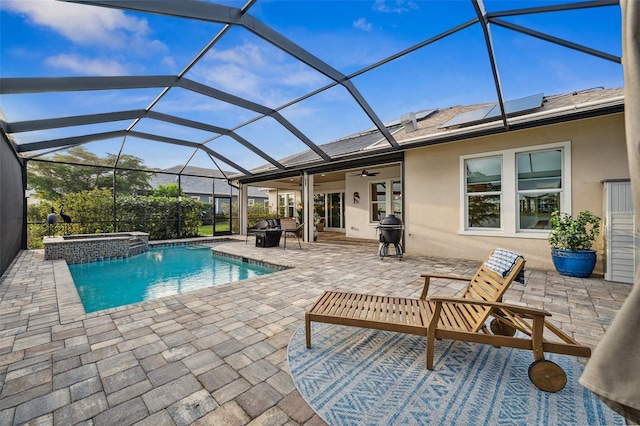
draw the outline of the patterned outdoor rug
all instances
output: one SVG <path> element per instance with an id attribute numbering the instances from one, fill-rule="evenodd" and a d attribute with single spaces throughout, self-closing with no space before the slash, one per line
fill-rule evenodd
<path id="1" fill-rule="evenodd" d="M 436 341 L 434 372 L 425 369 L 425 338 L 397 333 L 317 323 L 312 323 L 312 349 L 305 348 L 304 324 L 294 333 L 288 348 L 289 367 L 296 387 L 315 412 L 330 425 L 382 425 L 405 424 L 411 425 L 436 424 L 492 425 L 503 424 L 536 425 L 625 425 L 624 419 L 604 405 L 591 393 L 577 382 L 584 367 L 573 357 L 549 354 L 545 357 L 559 364 L 567 374 L 567 385 L 562 391 L 555 393 L 541 392 L 528 379 L 528 367 L 533 360 L 531 351 L 492 347 L 485 345 L 446 341 Z"/>

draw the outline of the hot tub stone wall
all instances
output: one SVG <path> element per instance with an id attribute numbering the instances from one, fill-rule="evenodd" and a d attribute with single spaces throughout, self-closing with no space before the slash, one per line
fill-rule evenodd
<path id="1" fill-rule="evenodd" d="M 126 258 L 143 253 L 148 251 L 148 241 L 149 237 L 148 233 L 134 232 L 128 233 L 92 234 L 76 235 L 69 235 L 62 237 L 44 237 L 45 255 L 45 260 L 64 259 L 70 264 L 84 263 L 120 259 Z"/>

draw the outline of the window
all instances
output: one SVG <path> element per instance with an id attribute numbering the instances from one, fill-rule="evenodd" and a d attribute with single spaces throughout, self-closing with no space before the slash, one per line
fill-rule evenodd
<path id="1" fill-rule="evenodd" d="M 393 214 L 400 218 L 402 217 L 402 186 L 401 181 L 397 180 L 385 180 L 387 181 L 370 182 L 370 222 L 377 222 L 384 218 L 389 214 Z"/>
<path id="2" fill-rule="evenodd" d="M 561 209 L 562 178 L 562 149 L 556 149 L 533 152 L 529 152 L 516 154 L 517 162 L 517 188 L 519 207 L 519 230 L 530 229 L 551 229 L 550 220 L 551 213 L 557 209 Z"/>
<path id="3" fill-rule="evenodd" d="M 476 158 L 465 160 L 464 168 L 466 175 L 466 191 L 467 219 L 466 228 L 500 228 L 501 205 L 502 189 L 502 156 L 490 156 L 492 157 Z"/>
<path id="4" fill-rule="evenodd" d="M 546 238 L 550 225 L 550 214 L 555 210 L 570 211 L 570 142 L 515 149 L 461 157 L 462 206 L 461 223 L 461 232 L 475 235 L 528 236 L 535 238 Z"/>
<path id="5" fill-rule="evenodd" d="M 386 217 L 386 202 L 387 198 L 386 189 L 386 184 L 387 183 L 383 182 L 370 183 L 371 198 L 370 196 L 371 203 L 370 210 L 371 214 L 370 218 L 371 222 L 377 222 Z"/>
<path id="6" fill-rule="evenodd" d="M 295 198 L 294 194 L 281 194 L 279 196 L 278 209 L 278 213 L 279 217 L 295 217 Z"/>
<path id="7" fill-rule="evenodd" d="M 255 204 L 255 199 L 248 199 L 248 206 L 254 206 Z"/>
<path id="8" fill-rule="evenodd" d="M 400 218 L 402 217 L 402 186 L 400 181 L 392 181 L 392 208 L 393 214 Z"/>

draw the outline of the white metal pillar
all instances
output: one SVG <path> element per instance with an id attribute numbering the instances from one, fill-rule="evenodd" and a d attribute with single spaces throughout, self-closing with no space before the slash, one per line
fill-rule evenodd
<path id="1" fill-rule="evenodd" d="M 314 176 L 304 172 L 302 179 L 303 183 L 302 189 L 303 201 L 305 215 L 304 220 L 305 225 L 304 228 L 304 242 L 314 242 L 314 227 L 313 200 Z"/>
<path id="2" fill-rule="evenodd" d="M 238 183 L 238 197 L 239 231 L 239 235 L 246 235 L 248 226 L 248 187 L 241 183 Z"/>

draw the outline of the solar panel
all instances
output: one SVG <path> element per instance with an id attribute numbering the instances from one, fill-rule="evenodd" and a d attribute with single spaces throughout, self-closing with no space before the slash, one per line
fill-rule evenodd
<path id="1" fill-rule="evenodd" d="M 437 111 L 437 109 L 431 109 L 429 110 L 425 110 L 414 113 L 417 120 L 420 120 L 427 117 Z"/>
<path id="2" fill-rule="evenodd" d="M 537 94 L 522 98 L 505 102 L 504 106 L 506 115 L 509 115 L 534 109 L 539 108 L 542 104 L 543 97 L 543 93 L 539 93 Z M 496 104 L 493 110 L 484 118 L 492 118 L 500 116 L 500 110 L 499 105 Z"/>
<path id="3" fill-rule="evenodd" d="M 475 122 L 482 121 L 487 115 L 496 105 L 492 105 L 486 107 L 474 110 L 461 113 L 458 114 L 449 120 L 440 127 L 441 128 L 449 127 L 457 125 Z"/>
<path id="4" fill-rule="evenodd" d="M 461 113 L 455 116 L 439 127 L 444 128 L 459 125 L 463 125 L 476 124 L 498 118 L 502 115 L 498 103 L 471 111 Z M 504 102 L 505 114 L 509 116 L 541 107 L 544 97 L 543 92 L 529 96 Z"/>

